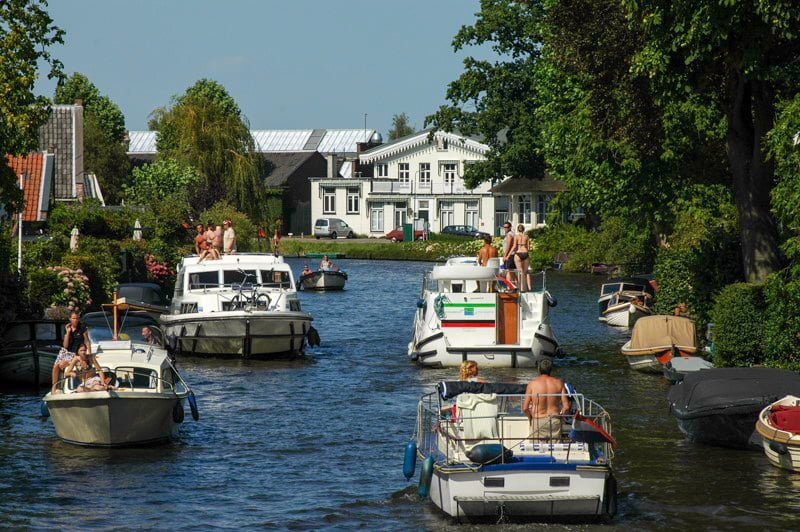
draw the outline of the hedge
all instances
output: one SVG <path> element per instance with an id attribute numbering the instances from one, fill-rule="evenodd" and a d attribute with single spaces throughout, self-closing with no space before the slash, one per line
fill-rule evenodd
<path id="1" fill-rule="evenodd" d="M 765 318 L 767 314 L 763 285 L 747 283 L 736 283 L 724 287 L 715 299 L 711 315 L 714 326 L 713 330 L 715 351 L 714 362 L 716 366 L 749 366 L 764 363 Z"/>

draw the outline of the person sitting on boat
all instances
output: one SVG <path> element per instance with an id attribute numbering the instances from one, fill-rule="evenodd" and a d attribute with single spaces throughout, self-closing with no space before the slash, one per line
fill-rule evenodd
<path id="1" fill-rule="evenodd" d="M 141 331 L 141 333 L 144 343 L 151 345 L 157 344 L 156 339 L 150 327 L 148 326 L 144 326 Z"/>
<path id="2" fill-rule="evenodd" d="M 474 382 L 487 382 L 478 376 L 479 371 L 477 362 L 468 360 L 461 363 L 460 367 L 459 376 L 459 381 Z"/>
<path id="3" fill-rule="evenodd" d="M 331 261 L 327 255 L 324 255 L 322 261 L 321 261 L 319 266 L 319 270 L 324 271 L 333 271 L 334 267 L 334 263 Z"/>
<path id="4" fill-rule="evenodd" d="M 312 273 L 310 269 L 308 264 L 304 264 L 303 269 L 301 273 L 301 276 L 305 276 Z"/>
<path id="5" fill-rule="evenodd" d="M 54 388 L 58 380 L 60 371 L 66 368 L 73 359 L 79 346 L 83 345 L 89 352 L 91 347 L 87 326 L 80 322 L 80 316 L 78 312 L 71 312 L 69 322 L 65 328 L 65 332 L 62 346 L 57 357 L 52 370 L 52 385 Z"/>
<path id="6" fill-rule="evenodd" d="M 214 251 L 207 237 L 207 232 L 204 231 L 204 227 L 201 223 L 196 226 L 197 234 L 195 237 L 195 253 L 199 256 L 198 263 L 208 259 L 220 258 L 215 256 Z"/>
<path id="7" fill-rule="evenodd" d="M 528 383 L 522 409 L 530 421 L 531 425 L 530 435 L 532 439 L 545 440 L 560 439 L 562 426 L 562 418 L 570 409 L 569 401 L 564 383 L 561 379 L 551 376 L 552 364 L 551 359 L 544 359 L 539 362 L 539 375 Z"/>
<path id="8" fill-rule="evenodd" d="M 78 377 L 81 379 L 81 384 L 76 391 L 81 392 L 101 391 L 107 389 L 104 372 L 97 360 L 96 356 L 89 354 L 85 345 L 80 345 L 77 352 L 77 356 L 73 358 L 65 372 L 67 376 Z"/>

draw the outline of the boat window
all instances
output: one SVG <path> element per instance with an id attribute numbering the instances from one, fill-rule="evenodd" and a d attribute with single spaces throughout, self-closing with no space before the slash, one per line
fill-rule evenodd
<path id="1" fill-rule="evenodd" d="M 189 290 L 209 288 L 215 288 L 219 286 L 219 271 L 204 271 L 202 272 L 194 272 L 189 274 Z"/>
<path id="2" fill-rule="evenodd" d="M 57 330 L 58 324 L 50 323 L 37 323 L 36 326 L 36 336 L 37 340 L 54 340 L 58 339 L 58 335 Z"/>
<path id="3" fill-rule="evenodd" d="M 181 271 L 177 276 L 175 287 L 174 296 L 179 297 L 183 295 L 184 285 L 184 275 Z"/>
<path id="4" fill-rule="evenodd" d="M 622 285 L 618 283 L 614 283 L 612 284 L 607 284 L 603 285 L 602 290 L 602 294 L 611 294 L 620 291 Z"/>
<path id="5" fill-rule="evenodd" d="M 21 341 L 25 341 L 30 340 L 30 328 L 28 322 L 23 324 L 17 324 L 9 328 L 4 332 L 3 342 Z"/>
<path id="6" fill-rule="evenodd" d="M 148 389 L 156 389 L 158 384 L 157 372 L 152 369 L 137 367 L 116 367 L 115 372 L 119 388 Z"/>
<path id="7" fill-rule="evenodd" d="M 623 292 L 624 291 L 635 291 L 639 292 L 644 291 L 644 287 L 640 285 L 633 284 L 629 284 L 625 283 L 622 287 Z"/>
<path id="8" fill-rule="evenodd" d="M 249 285 L 253 285 L 257 283 L 256 270 L 224 270 L 223 274 L 225 286 L 237 286 L 242 284 Z"/>
<path id="9" fill-rule="evenodd" d="M 130 341 L 138 343 L 147 343 L 142 334 L 142 330 L 144 326 L 148 326 L 155 340 L 155 345 L 159 346 L 163 346 L 163 339 L 160 330 L 153 324 L 140 323 L 138 324 L 126 324 L 119 329 L 118 339 L 124 341 Z M 95 325 L 89 324 L 87 327 L 89 331 L 90 340 L 93 344 L 102 341 L 109 341 L 113 339 L 112 328 L 105 324 L 99 325 Z"/>
<path id="10" fill-rule="evenodd" d="M 288 271 L 264 270 L 260 270 L 261 280 L 261 285 L 265 287 L 284 288 L 290 288 L 290 275 Z"/>

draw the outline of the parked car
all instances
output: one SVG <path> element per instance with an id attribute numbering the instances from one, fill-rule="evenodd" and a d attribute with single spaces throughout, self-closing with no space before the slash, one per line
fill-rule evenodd
<path id="1" fill-rule="evenodd" d="M 441 234 L 445 234 L 478 238 L 483 238 L 491 235 L 485 232 L 479 231 L 475 227 L 467 225 L 452 225 L 444 227 L 441 231 Z"/>
<path id="2" fill-rule="evenodd" d="M 402 227 L 398 227 L 386 234 L 385 237 L 393 242 L 403 241 L 404 236 Z M 414 230 L 414 240 L 421 240 L 424 235 L 424 231 L 420 229 L 421 230 Z"/>
<path id="3" fill-rule="evenodd" d="M 328 237 L 335 239 L 341 237 L 354 238 L 355 234 L 350 226 L 342 220 L 337 218 L 320 218 L 315 221 L 314 228 L 314 234 L 315 238 Z"/>

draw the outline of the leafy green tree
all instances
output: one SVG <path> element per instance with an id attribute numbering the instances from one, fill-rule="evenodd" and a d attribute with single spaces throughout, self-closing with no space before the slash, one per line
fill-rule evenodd
<path id="1" fill-rule="evenodd" d="M 54 45 L 63 43 L 64 31 L 54 25 L 52 19 L 45 10 L 47 4 L 44 0 L 34 3 L 27 0 L 7 0 L 0 3 L 0 92 L 0 154 L 20 155 L 36 149 L 38 141 L 38 128 L 47 120 L 49 113 L 49 100 L 43 96 L 35 96 L 33 90 L 41 68 L 48 68 L 48 78 L 61 78 L 63 65 L 51 55 L 50 50 Z M 16 178 L 3 157 L 0 161 L 0 202 L 8 212 L 17 210 L 21 197 L 16 182 Z"/>
<path id="2" fill-rule="evenodd" d="M 77 99 L 82 99 L 85 114 L 94 116 L 97 123 L 108 138 L 115 141 L 122 142 L 126 136 L 125 118 L 118 106 L 107 96 L 101 95 L 99 89 L 83 74 L 76 72 L 58 85 L 55 92 L 54 102 L 58 104 L 72 104 Z"/>
<path id="3" fill-rule="evenodd" d="M 415 128 L 410 125 L 410 119 L 404 111 L 403 113 L 393 115 L 392 126 L 388 133 L 388 140 L 393 140 L 410 135 L 415 134 Z"/>
<path id="4" fill-rule="evenodd" d="M 774 165 L 766 156 L 766 134 L 772 129 L 777 101 L 795 96 L 799 80 L 796 59 L 800 50 L 800 12 L 791 0 L 776 0 L 753 2 L 742 0 L 702 0 L 665 3 L 655 0 L 625 0 L 632 22 L 642 34 L 643 44 L 631 63 L 632 72 L 649 78 L 656 101 L 675 110 L 719 124 L 726 148 L 735 200 L 738 210 L 744 272 L 748 281 L 761 281 L 781 264 L 775 224 L 770 212 L 770 194 L 774 179 Z M 675 128 L 666 122 L 668 138 L 686 138 L 691 129 Z"/>
<path id="5" fill-rule="evenodd" d="M 257 152 L 247 123 L 240 115 L 238 107 L 219 84 L 202 79 L 182 95 L 173 99 L 173 105 L 161 115 L 158 122 L 159 132 L 157 143 L 159 157 L 169 157 L 182 165 L 194 167 L 202 178 L 198 186 L 191 190 L 191 203 L 199 212 L 220 200 L 225 199 L 256 221 L 264 220 L 266 215 L 266 194 L 263 179 L 264 173 L 264 160 Z"/>
<path id="6" fill-rule="evenodd" d="M 133 168 L 131 184 L 125 187 L 125 197 L 133 204 L 145 206 L 158 199 L 177 194 L 187 195 L 189 188 L 198 184 L 202 178 L 193 167 L 183 165 L 171 158 L 160 158 L 152 164 L 146 164 L 139 168 Z"/>

